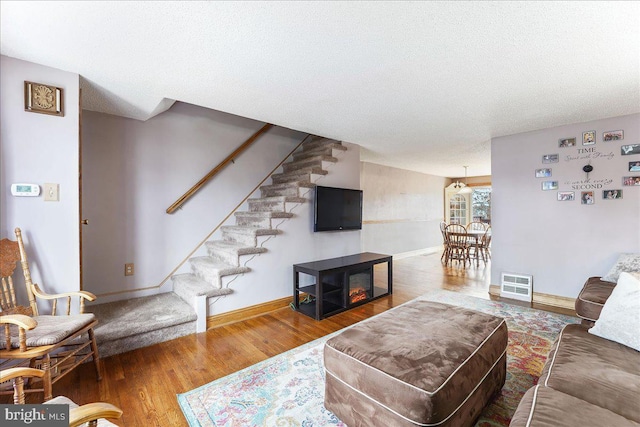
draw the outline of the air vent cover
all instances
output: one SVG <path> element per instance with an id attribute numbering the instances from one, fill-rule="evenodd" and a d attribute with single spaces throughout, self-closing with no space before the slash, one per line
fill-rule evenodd
<path id="1" fill-rule="evenodd" d="M 532 276 L 528 275 L 509 273 L 503 273 L 501 275 L 501 296 L 508 298 L 531 302 L 532 300 Z"/>

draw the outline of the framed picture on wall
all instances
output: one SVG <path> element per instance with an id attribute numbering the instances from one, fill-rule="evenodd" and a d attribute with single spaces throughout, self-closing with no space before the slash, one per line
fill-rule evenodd
<path id="1" fill-rule="evenodd" d="M 542 190 L 546 191 L 551 190 L 557 190 L 558 188 L 558 181 L 546 181 L 542 182 Z"/>
<path id="2" fill-rule="evenodd" d="M 535 174 L 536 178 L 552 177 L 552 169 L 548 168 L 544 168 L 542 169 L 536 169 Z"/>
<path id="3" fill-rule="evenodd" d="M 596 141 L 596 130 L 591 130 L 593 131 L 589 131 L 583 132 L 583 136 L 582 145 L 594 145 Z"/>
<path id="4" fill-rule="evenodd" d="M 557 200 L 560 201 L 571 201 L 575 200 L 575 192 L 567 191 L 559 191 L 557 194 Z"/>
<path id="5" fill-rule="evenodd" d="M 559 139 L 558 141 L 559 147 L 563 148 L 568 147 L 572 147 L 576 146 L 576 138 L 574 137 L 572 138 L 567 138 Z"/>
<path id="6" fill-rule="evenodd" d="M 640 154 L 640 144 L 632 144 L 630 145 L 622 145 L 621 148 L 621 155 L 629 155 Z"/>
<path id="7" fill-rule="evenodd" d="M 622 199 L 623 195 L 622 190 L 620 189 L 617 189 L 613 190 L 603 190 L 603 199 L 607 200 Z"/>
<path id="8" fill-rule="evenodd" d="M 554 163 L 558 163 L 559 159 L 559 154 L 546 154 L 542 156 L 542 162 L 543 164 Z"/>
<path id="9" fill-rule="evenodd" d="M 594 192 L 592 191 L 585 191 L 581 192 L 581 203 L 584 204 L 589 205 L 594 204 L 595 201 L 594 196 Z"/>
<path id="10" fill-rule="evenodd" d="M 640 176 L 625 176 L 627 177 L 623 177 L 623 185 L 626 186 L 640 186 Z"/>
<path id="11" fill-rule="evenodd" d="M 640 161 L 635 161 L 633 162 L 629 162 L 628 172 L 640 172 Z"/>
<path id="12" fill-rule="evenodd" d="M 607 141 L 622 140 L 624 139 L 624 131 L 622 130 L 615 130 L 613 131 L 607 131 L 603 132 L 603 141 Z"/>

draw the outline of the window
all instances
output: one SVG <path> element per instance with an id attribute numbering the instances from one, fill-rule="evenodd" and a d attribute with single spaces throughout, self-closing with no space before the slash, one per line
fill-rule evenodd
<path id="1" fill-rule="evenodd" d="M 472 221 L 479 221 L 484 223 L 491 224 L 491 187 L 475 187 L 471 196 L 472 214 Z"/>
<path id="2" fill-rule="evenodd" d="M 466 225 L 467 221 L 467 199 L 462 195 L 455 194 L 450 197 L 449 202 L 449 224 L 459 224 Z"/>

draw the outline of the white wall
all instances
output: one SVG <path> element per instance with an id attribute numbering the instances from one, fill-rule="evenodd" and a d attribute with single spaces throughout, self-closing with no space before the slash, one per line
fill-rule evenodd
<path id="1" fill-rule="evenodd" d="M 569 125 L 492 139 L 492 229 L 492 283 L 499 284 L 501 272 L 533 274 L 534 292 L 575 298 L 588 277 L 605 275 L 621 252 L 640 252 L 640 187 L 622 186 L 622 176 L 637 175 L 628 171 L 629 161 L 640 161 L 640 155 L 621 156 L 621 145 L 640 143 L 640 114 Z M 557 201 L 557 191 L 541 191 L 541 183 L 546 180 L 559 181 L 559 191 L 575 191 L 576 201 Z M 580 194 L 583 186 L 595 186 L 595 204 L 581 205 Z M 602 142 L 603 131 L 624 129 L 624 141 Z M 601 192 L 607 189 L 623 189 L 623 200 L 604 200 Z M 582 132 L 596 130 L 596 145 L 582 146 Z M 558 139 L 576 137 L 578 145 L 568 148 L 558 148 Z M 552 178 L 535 178 L 535 169 L 552 168 Z M 542 155 L 560 154 L 559 163 L 542 164 Z M 590 160 L 594 169 L 587 178 L 582 169 Z M 593 147 L 594 152 L 580 152 Z"/>
<path id="2" fill-rule="evenodd" d="M 444 215 L 444 190 L 446 178 L 371 163 L 361 162 L 361 179 L 364 199 L 362 241 L 364 251 L 392 254 L 427 252 L 439 249 L 443 243 L 439 227 Z"/>
<path id="3" fill-rule="evenodd" d="M 86 111 L 83 115 L 84 216 L 90 221 L 84 232 L 84 272 L 85 288 L 101 296 L 103 302 L 171 290 L 172 283 L 169 279 L 161 289 L 157 287 L 198 245 L 306 135 L 299 132 L 277 127 L 271 129 L 201 190 L 177 212 L 171 215 L 165 213 L 166 208 L 264 124 L 263 123 L 179 102 L 169 110 L 145 122 Z M 312 202 L 294 209 L 297 216 L 280 227 L 285 233 L 265 244 L 269 252 L 251 261 L 252 272 L 233 281 L 234 296 L 215 303 L 211 314 L 256 304 L 292 294 L 291 267 L 293 263 L 360 252 L 360 232 L 320 235 L 312 233 Z M 344 155 L 349 161 L 329 166 L 335 169 L 322 182 L 359 189 L 359 152 L 356 145 Z M 124 263 L 135 263 L 135 275 L 124 277 Z M 224 225 L 236 224 L 233 215 Z M 179 271 L 188 271 L 188 262 Z M 205 255 L 202 247 L 195 255 Z M 217 233 L 211 239 L 221 238 Z"/>
<path id="4" fill-rule="evenodd" d="M 79 159 L 79 75 L 8 57 L 0 56 L 0 90 L 2 94 L 0 102 L 0 142 L 1 146 L 0 169 L 0 235 L 15 240 L 14 228 L 19 226 L 22 230 L 34 281 L 50 293 L 78 290 L 80 286 L 79 253 L 79 186 L 78 181 Z M 24 111 L 24 80 L 51 85 L 62 88 L 64 99 L 64 117 L 33 113 Z M 44 202 L 44 197 L 13 197 L 10 192 L 10 184 L 19 182 L 39 184 L 54 183 L 60 184 L 60 202 Z"/>

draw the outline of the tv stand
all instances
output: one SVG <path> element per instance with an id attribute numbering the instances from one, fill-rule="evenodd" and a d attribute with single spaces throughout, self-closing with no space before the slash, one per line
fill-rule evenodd
<path id="1" fill-rule="evenodd" d="M 294 306 L 296 310 L 315 319 L 319 320 L 392 293 L 392 256 L 368 252 L 348 256 L 293 265 L 293 288 Z M 374 265 L 387 262 L 387 282 L 384 288 L 374 280 Z M 310 276 L 313 283 L 307 284 L 301 284 L 301 273 Z M 302 301 L 300 299 L 301 292 L 308 296 Z"/>

